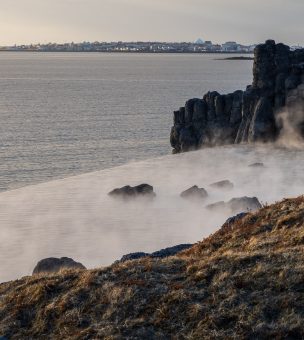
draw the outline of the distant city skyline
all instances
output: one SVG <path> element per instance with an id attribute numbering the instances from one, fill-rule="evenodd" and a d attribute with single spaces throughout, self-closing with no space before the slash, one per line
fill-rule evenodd
<path id="1" fill-rule="evenodd" d="M 303 19 L 304 7 L 304 0 L 256 0 L 254 2 L 247 0 L 180 0 L 45 0 L 1 0 L 0 7 L 0 45 L 5 46 L 19 44 L 58 42 L 57 43 L 89 41 L 133 41 L 192 42 L 199 38 L 220 43 L 233 40 L 246 45 L 264 41 L 269 38 L 291 45 L 304 45 L 304 23 Z"/>
<path id="2" fill-rule="evenodd" d="M 234 53 L 239 52 L 248 53 L 252 53 L 256 45 L 251 45 L 247 46 L 241 45 L 235 42 L 227 42 L 224 44 L 214 44 L 210 41 L 203 41 L 200 39 L 196 42 L 170 43 L 166 42 L 91 42 L 56 44 L 58 43 L 41 44 L 19 45 L 8 47 L 0 47 L 0 51 L 20 51 L 43 52 L 114 52 L 147 53 L 215 53 L 230 52 Z"/>

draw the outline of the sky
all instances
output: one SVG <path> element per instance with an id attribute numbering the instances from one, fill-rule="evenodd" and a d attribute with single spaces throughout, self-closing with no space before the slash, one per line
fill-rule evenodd
<path id="1" fill-rule="evenodd" d="M 199 38 L 220 43 L 233 40 L 245 44 L 262 42 L 269 38 L 292 45 L 299 44 L 304 46 L 304 0 L 0 0 L 0 45 L 57 42 L 106 41 L 193 41 Z"/>

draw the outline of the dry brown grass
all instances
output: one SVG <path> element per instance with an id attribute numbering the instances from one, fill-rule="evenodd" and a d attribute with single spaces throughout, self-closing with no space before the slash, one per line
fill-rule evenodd
<path id="1" fill-rule="evenodd" d="M 35 276 L 0 285 L 0 334 L 10 339 L 145 339 L 300 339 L 304 337 L 304 196 L 294 199 L 288 199 L 271 206 L 265 206 L 258 213 L 248 215 L 235 223 L 225 225 L 215 234 L 176 256 L 162 260 L 146 258 L 114 265 L 103 269 L 83 271 L 67 271 L 47 277 Z"/>

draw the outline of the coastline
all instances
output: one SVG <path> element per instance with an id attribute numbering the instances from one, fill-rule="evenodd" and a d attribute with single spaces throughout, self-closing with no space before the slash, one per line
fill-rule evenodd
<path id="1" fill-rule="evenodd" d="M 245 52 L 235 51 L 196 51 L 198 52 L 192 51 L 156 51 L 150 52 L 152 51 L 76 51 L 60 50 L 48 51 L 26 50 L 1 50 L 0 48 L 0 53 L 3 52 L 14 52 L 18 53 L 25 52 L 46 53 L 92 53 L 119 54 L 233 54 L 231 55 L 240 54 L 253 55 L 253 52 L 249 52 L 243 51 Z"/>

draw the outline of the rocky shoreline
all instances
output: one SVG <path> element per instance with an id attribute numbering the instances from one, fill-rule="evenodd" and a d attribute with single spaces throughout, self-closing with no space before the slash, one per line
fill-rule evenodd
<path id="1" fill-rule="evenodd" d="M 265 142 L 273 142 L 277 140 L 288 123 L 288 131 L 303 138 L 304 132 L 304 48 L 292 52 L 288 46 L 280 43 L 276 44 L 274 40 L 269 40 L 264 44 L 258 45 L 254 52 L 253 77 L 253 83 L 247 87 L 245 91 L 239 90 L 229 94 L 222 95 L 215 91 L 208 92 L 200 99 L 196 98 L 188 100 L 185 106 L 174 112 L 174 124 L 171 130 L 170 141 L 173 148 L 173 153 L 183 152 L 209 146 L 244 143 Z"/>

